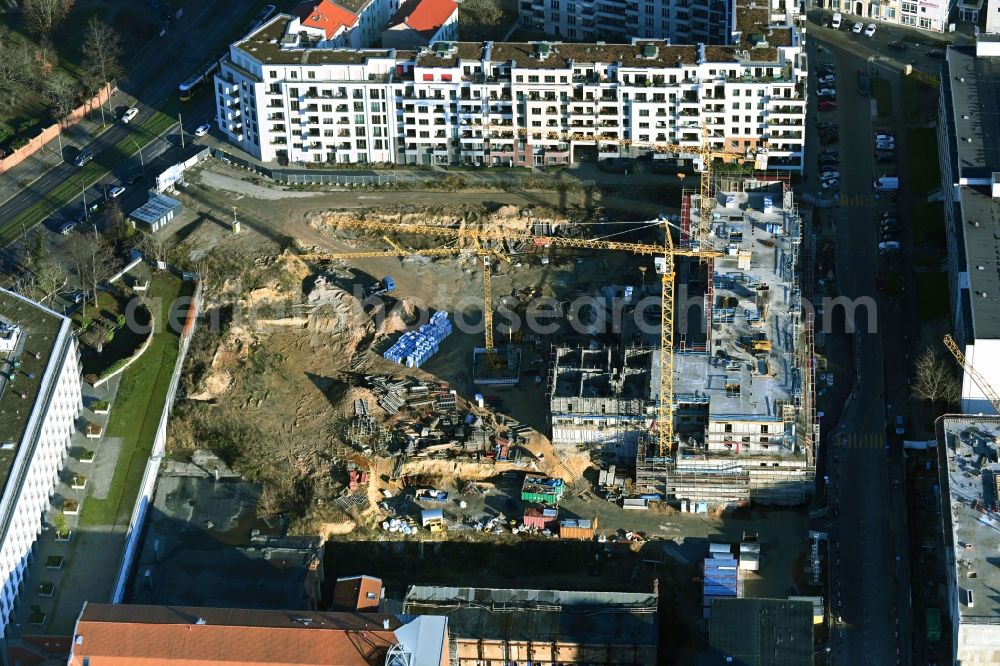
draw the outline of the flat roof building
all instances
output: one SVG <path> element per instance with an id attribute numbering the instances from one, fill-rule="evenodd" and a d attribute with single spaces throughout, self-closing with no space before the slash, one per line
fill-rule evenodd
<path id="1" fill-rule="evenodd" d="M 452 645 L 452 666 L 474 666 L 490 663 L 627 664 L 641 666 L 657 664 L 657 649 L 659 630 L 657 593 L 596 592 L 543 590 L 410 586 L 404 600 L 404 613 L 447 616 Z"/>
<path id="2" fill-rule="evenodd" d="M 232 46 L 215 79 L 217 125 L 230 142 L 263 162 L 500 165 L 544 166 L 607 158 L 649 156 L 668 158 L 657 146 L 667 143 L 696 147 L 703 142 L 701 127 L 709 127 L 708 143 L 713 149 L 744 157 L 750 153 L 773 169 L 800 171 L 803 163 L 806 61 L 797 31 L 790 28 L 769 31 L 766 38 L 738 46 L 673 46 L 661 40 L 637 40 L 631 44 L 586 44 L 555 42 L 437 42 L 417 50 L 328 48 L 301 38 L 293 17 L 280 14 Z"/>
<path id="3" fill-rule="evenodd" d="M 717 598 L 712 601 L 709 640 L 710 653 L 707 659 L 700 660 L 699 664 L 711 665 L 758 666 L 810 666 L 814 665 L 813 630 L 813 604 L 808 601 L 755 598 Z"/>
<path id="4" fill-rule="evenodd" d="M 0 288 L 0 482 L 3 488 L 0 509 L 0 630 L 5 631 L 30 560 L 34 543 L 42 528 L 43 518 L 50 509 L 50 497 L 65 459 L 82 405 L 79 352 L 69 319 L 15 293 Z"/>
<path id="5" fill-rule="evenodd" d="M 941 512 L 945 545 L 946 576 L 952 632 L 952 655 L 955 664 L 977 664 L 1000 663 L 1000 597 L 996 592 L 1000 587 L 1000 571 L 997 567 L 997 558 L 1000 553 L 1000 417 L 946 416 L 938 420 L 938 457 L 942 507 Z"/>
<path id="6" fill-rule="evenodd" d="M 948 279 L 955 339 L 967 360 L 995 389 L 1000 388 L 1000 249 L 994 241 L 1000 225 L 1000 146 L 995 139 L 1000 133 L 1000 116 L 996 111 L 1000 102 L 996 83 L 1000 78 L 1000 50 L 994 55 L 978 55 L 973 47 L 949 47 L 941 75 L 938 131 L 938 144 L 948 248 Z M 963 378 L 961 408 L 962 413 L 996 413 L 983 392 L 968 375 Z M 995 43 L 996 35 L 980 35 L 981 43 Z"/>
<path id="7" fill-rule="evenodd" d="M 150 233 L 155 233 L 167 225 L 173 219 L 182 212 L 182 205 L 180 201 L 161 194 L 153 194 L 147 202 L 128 215 L 134 226 Z"/>

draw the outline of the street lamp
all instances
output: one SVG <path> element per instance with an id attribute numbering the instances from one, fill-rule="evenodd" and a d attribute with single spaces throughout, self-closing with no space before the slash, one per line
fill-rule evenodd
<path id="1" fill-rule="evenodd" d="M 133 142 L 137 149 L 138 154 L 140 158 L 141 170 L 144 176 L 144 163 L 142 155 L 140 146 L 134 138 L 131 138 L 132 142 Z"/>

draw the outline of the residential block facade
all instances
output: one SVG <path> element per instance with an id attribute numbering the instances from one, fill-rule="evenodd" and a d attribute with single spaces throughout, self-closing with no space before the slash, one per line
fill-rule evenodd
<path id="1" fill-rule="evenodd" d="M 757 25 L 792 24 L 805 14 L 799 0 L 764 0 L 752 3 L 739 0 L 554 0 L 518 0 L 518 22 L 526 28 L 543 32 L 554 37 L 570 40 L 627 42 L 634 38 L 668 40 L 673 44 L 694 44 L 728 45 L 740 43 L 743 31 L 752 32 Z"/>
<path id="2" fill-rule="evenodd" d="M 0 331 L 12 344 L 0 356 L 5 372 L 0 381 L 0 477 L 3 487 L 0 509 L 0 630 L 5 632 L 32 556 L 34 543 L 42 528 L 42 519 L 50 505 L 50 496 L 70 445 L 70 439 L 82 405 L 81 376 L 76 340 L 68 319 L 16 294 L 0 289 Z"/>
<path id="3" fill-rule="evenodd" d="M 217 125 L 233 144 L 264 162 L 510 165 L 549 165 L 663 151 L 662 143 L 699 147 L 704 126 L 712 149 L 742 154 L 752 151 L 767 168 L 801 171 L 804 142 L 806 61 L 797 31 L 787 27 L 770 28 L 738 47 L 671 46 L 661 41 L 638 40 L 628 45 L 550 43 L 438 42 L 420 51 L 330 49 L 303 45 L 288 29 L 291 17 L 278 16 L 232 47 L 215 79 Z"/>
<path id="4" fill-rule="evenodd" d="M 818 0 L 817 6 L 830 11 L 843 12 L 845 21 L 859 20 L 863 22 L 880 21 L 937 32 L 945 32 L 949 26 L 949 17 L 956 4 L 954 0 Z"/>

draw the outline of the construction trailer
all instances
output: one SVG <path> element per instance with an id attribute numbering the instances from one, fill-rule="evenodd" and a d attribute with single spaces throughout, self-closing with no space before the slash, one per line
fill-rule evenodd
<path id="1" fill-rule="evenodd" d="M 597 527 L 597 517 L 592 520 L 578 519 L 570 519 L 559 521 L 559 537 L 562 539 L 576 539 L 589 540 L 593 539 L 595 531 Z"/>
<path id="2" fill-rule="evenodd" d="M 730 178 L 711 201 L 710 238 L 723 255 L 706 260 L 703 267 L 687 264 L 688 283 L 698 284 L 700 272 L 708 272 L 702 295 L 703 308 L 677 308 L 675 327 L 678 331 L 704 330 L 704 337 L 681 336 L 672 353 L 673 400 L 672 409 L 675 438 L 671 452 L 660 451 L 655 436 L 641 437 L 636 458 L 636 485 L 638 494 L 657 494 L 668 500 L 730 504 L 798 505 L 807 502 L 815 483 L 815 446 L 819 432 L 815 408 L 815 367 L 812 318 L 805 311 L 800 291 L 802 222 L 787 183 L 762 177 Z M 699 194 L 684 194 L 681 228 L 699 228 L 702 208 Z M 688 300 L 697 297 L 688 290 Z"/>
<path id="3" fill-rule="evenodd" d="M 522 501 L 538 504 L 556 505 L 564 492 L 565 485 L 562 479 L 530 474 L 525 477 L 522 487 L 521 494 Z"/>
<path id="4" fill-rule="evenodd" d="M 738 572 L 738 561 L 732 557 L 719 556 L 706 558 L 703 564 L 703 618 L 710 618 L 712 600 L 718 598 L 734 598 L 741 597 L 741 587 Z"/>
<path id="5" fill-rule="evenodd" d="M 558 509 L 540 506 L 526 508 L 523 517 L 523 522 L 524 526 L 541 530 L 546 530 L 555 531 L 558 525 Z"/>
<path id="6" fill-rule="evenodd" d="M 421 520 L 422 526 L 433 532 L 441 531 L 445 528 L 443 510 L 439 508 L 437 509 L 427 509 L 421 511 Z"/>

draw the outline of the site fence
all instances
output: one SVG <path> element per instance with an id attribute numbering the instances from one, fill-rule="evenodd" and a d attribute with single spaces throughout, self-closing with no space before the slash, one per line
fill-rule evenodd
<path id="1" fill-rule="evenodd" d="M 185 278 L 194 277 L 196 285 L 185 323 L 181 332 L 178 353 L 154 439 L 151 453 L 147 463 L 126 534 L 126 542 L 110 601 L 112 603 L 122 603 L 128 581 L 138 550 L 140 540 L 143 532 L 142 527 L 152 499 L 162 459 L 165 451 L 167 426 L 187 352 L 194 333 L 198 314 L 201 310 L 203 290 L 201 279 L 190 274 L 185 274 Z"/>

